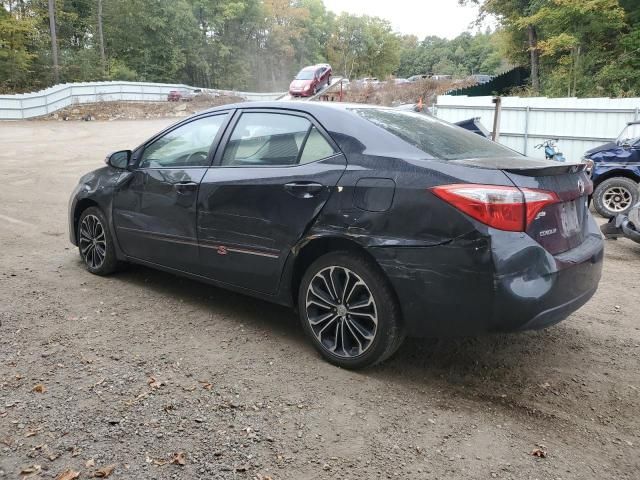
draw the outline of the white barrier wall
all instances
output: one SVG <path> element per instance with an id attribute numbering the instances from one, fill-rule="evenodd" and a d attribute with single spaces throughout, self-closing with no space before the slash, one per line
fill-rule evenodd
<path id="1" fill-rule="evenodd" d="M 629 121 L 640 120 L 640 98 L 594 98 L 580 99 L 576 98 L 516 97 L 502 97 L 502 109 L 500 127 L 500 143 L 529 156 L 537 158 L 544 158 L 544 150 L 533 148 L 548 138 L 557 138 L 560 151 L 564 153 L 568 161 L 579 161 L 587 150 L 615 139 Z M 492 97 L 443 96 L 438 97 L 435 112 L 438 117 L 449 122 L 454 122 L 479 116 L 482 124 L 491 131 L 493 127 L 495 106 L 492 102 Z"/>
<path id="2" fill-rule="evenodd" d="M 67 106 L 79 103 L 91 103 L 105 101 L 166 101 L 168 93 L 172 90 L 181 89 L 192 89 L 196 88 L 180 84 L 166 84 L 135 82 L 89 82 L 83 83 L 60 84 L 41 91 L 31 93 L 10 95 L 0 95 L 0 120 L 11 120 L 31 118 L 45 115 Z M 259 93 L 203 89 L 205 92 L 237 96 L 249 101 L 274 100 L 282 95 L 282 93 Z"/>

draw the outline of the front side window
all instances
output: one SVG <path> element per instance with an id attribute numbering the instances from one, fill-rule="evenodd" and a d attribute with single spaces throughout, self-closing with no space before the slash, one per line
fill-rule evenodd
<path id="1" fill-rule="evenodd" d="M 334 151 L 330 144 L 306 118 L 294 115 L 275 113 L 243 113 L 235 127 L 224 153 L 221 166 L 288 166 L 315 161 L 332 155 Z"/>
<path id="2" fill-rule="evenodd" d="M 226 120 L 227 114 L 202 118 L 181 126 L 169 132 L 146 147 L 143 153 L 140 163 L 140 168 L 167 168 L 200 167 L 209 166 L 209 151 L 215 138 Z"/>

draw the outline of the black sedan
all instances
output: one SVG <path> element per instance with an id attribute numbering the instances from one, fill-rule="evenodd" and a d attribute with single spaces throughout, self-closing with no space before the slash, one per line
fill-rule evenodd
<path id="1" fill-rule="evenodd" d="M 582 166 L 530 159 L 455 126 L 415 112 L 348 104 L 266 102 L 228 105 L 194 115 L 164 130 L 134 150 L 117 151 L 107 158 L 107 166 L 83 176 L 71 197 L 69 213 L 70 235 L 89 271 L 102 276 L 115 271 L 122 262 L 133 262 L 172 272 L 296 308 L 303 327 L 314 346 L 330 362 L 348 368 L 361 368 L 386 359 L 398 349 L 405 335 L 442 337 L 537 329 L 557 323 L 584 304 L 596 292 L 602 269 L 603 245 L 601 234 L 586 205 L 592 186 Z"/>

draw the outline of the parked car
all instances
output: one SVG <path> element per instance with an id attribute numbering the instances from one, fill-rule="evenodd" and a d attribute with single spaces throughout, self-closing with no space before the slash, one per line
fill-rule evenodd
<path id="1" fill-rule="evenodd" d="M 438 337 L 536 329 L 556 324 L 585 303 L 596 292 L 602 269 L 603 240 L 586 204 L 590 183 L 583 166 L 527 158 L 475 134 L 423 114 L 380 107 L 329 102 L 256 102 L 222 106 L 200 113 L 167 128 L 133 150 L 116 151 L 107 157 L 107 165 L 82 177 L 72 194 L 69 209 L 70 241 L 75 244 L 88 271 L 102 276 L 114 272 L 123 261 L 142 264 L 296 308 L 310 342 L 328 361 L 346 368 L 361 368 L 386 359 L 400 346 L 405 335 Z"/>
<path id="2" fill-rule="evenodd" d="M 167 100 L 171 102 L 172 101 L 178 102 L 181 101 L 193 101 L 197 95 L 202 94 L 200 89 L 189 90 L 191 89 L 180 89 L 178 90 L 173 90 L 169 92 Z"/>
<path id="3" fill-rule="evenodd" d="M 595 189 L 593 196 L 593 204 L 596 211 L 607 219 L 620 214 L 626 214 L 640 199 L 639 185 L 640 181 L 640 121 L 628 123 L 616 140 L 590 150 L 586 152 L 583 160 L 591 171 L 592 179 Z"/>
<path id="4" fill-rule="evenodd" d="M 395 78 L 391 80 L 392 83 L 397 86 L 406 86 L 411 84 L 412 82 L 405 78 Z"/>
<path id="5" fill-rule="evenodd" d="M 469 77 L 470 79 L 478 84 L 484 84 L 489 82 L 493 80 L 494 77 L 490 75 L 482 74 L 474 74 Z"/>
<path id="6" fill-rule="evenodd" d="M 358 80 L 358 84 L 362 86 L 366 87 L 370 86 L 374 88 L 380 87 L 382 83 L 378 78 L 374 77 L 367 77 L 362 79 Z"/>
<path id="7" fill-rule="evenodd" d="M 421 80 L 425 80 L 430 78 L 430 76 L 425 74 L 421 74 L 423 75 L 414 75 L 409 77 L 408 80 L 411 82 L 416 82 Z"/>
<path id="8" fill-rule="evenodd" d="M 320 64 L 303 68 L 296 76 L 290 85 L 289 94 L 295 97 L 306 97 L 315 95 L 322 89 L 331 85 L 332 67 L 328 64 Z"/>

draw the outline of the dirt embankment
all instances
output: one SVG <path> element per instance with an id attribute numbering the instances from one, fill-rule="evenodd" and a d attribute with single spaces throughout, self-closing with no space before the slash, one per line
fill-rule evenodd
<path id="1" fill-rule="evenodd" d="M 195 97 L 192 101 L 170 102 L 133 102 L 123 101 L 103 102 L 71 105 L 37 120 L 74 121 L 82 120 L 87 121 L 105 120 L 109 121 L 179 117 L 184 117 L 207 109 L 226 104 L 244 102 L 243 98 L 223 95 L 206 95 L 202 94 Z"/>

